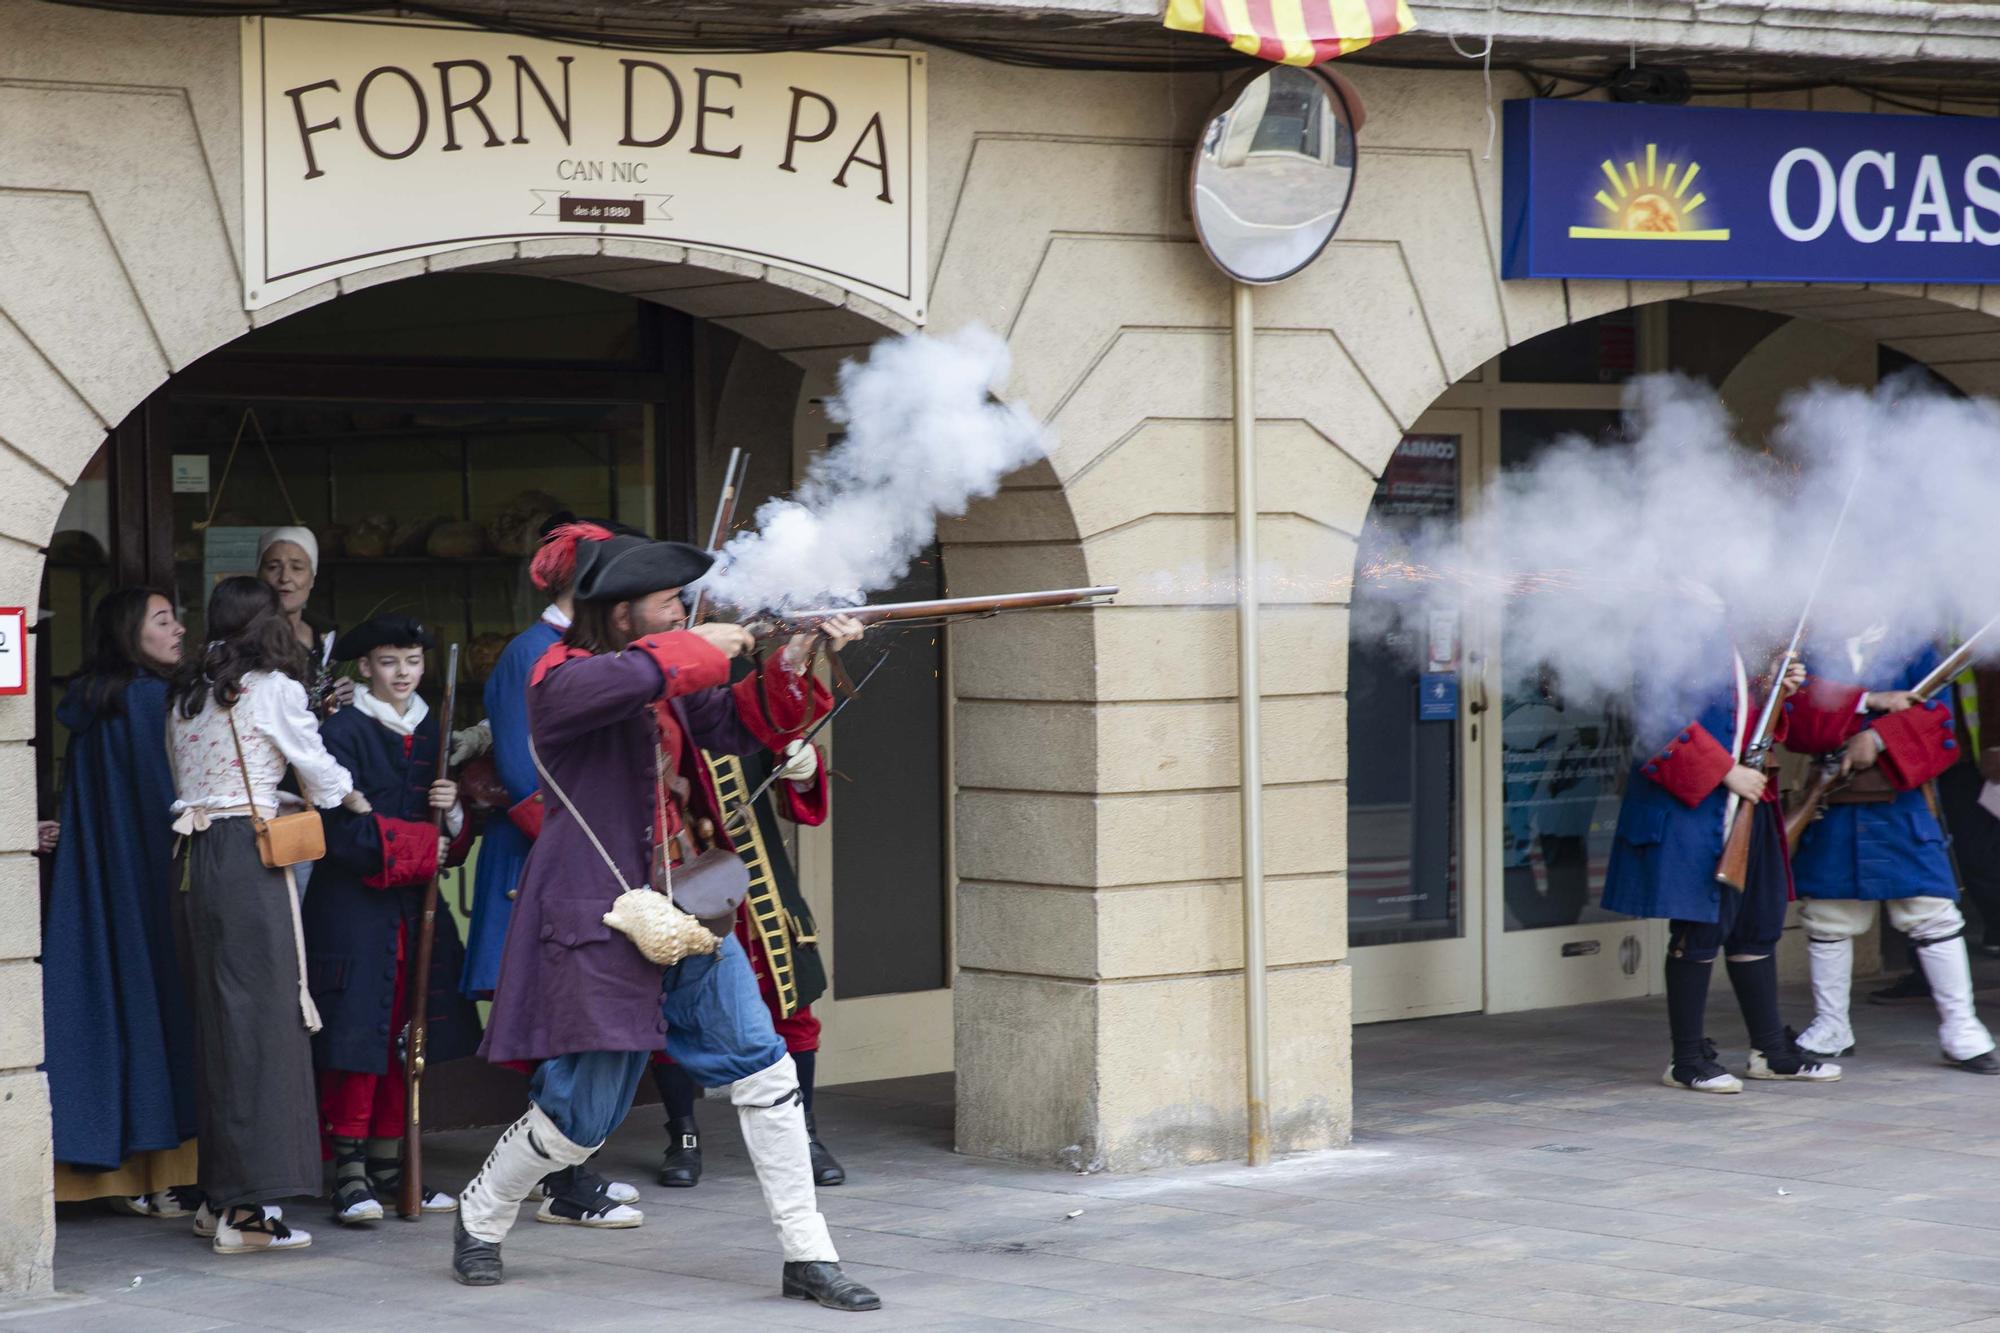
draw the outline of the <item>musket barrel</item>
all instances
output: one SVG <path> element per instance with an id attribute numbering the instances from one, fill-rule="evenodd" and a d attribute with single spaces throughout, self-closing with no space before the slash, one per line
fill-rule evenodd
<path id="1" fill-rule="evenodd" d="M 1959 646 L 1910 691 L 1926 700 L 1930 699 L 1966 668 L 1973 661 L 1975 647 L 1983 637 L 2000 624 L 1999 615 L 1965 638 Z"/>
<path id="2" fill-rule="evenodd" d="M 810 609 L 786 613 L 776 618 L 784 626 L 807 626 L 839 615 L 850 615 L 866 623 L 960 615 L 974 615 L 987 612 L 1058 607 L 1115 596 L 1119 587 L 1104 586 L 942 599 L 924 601 Z"/>

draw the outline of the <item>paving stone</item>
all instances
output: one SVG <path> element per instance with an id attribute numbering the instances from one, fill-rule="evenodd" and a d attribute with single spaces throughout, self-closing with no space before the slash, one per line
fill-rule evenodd
<path id="1" fill-rule="evenodd" d="M 817 1111 L 852 1181 L 820 1197 L 849 1268 L 886 1297 L 870 1329 L 1231 1329 L 1287 1326 L 1433 1333 L 1525 1327 L 1658 1330 L 1804 1327 L 2000 1329 L 2000 1080 L 1979 1081 L 1935 1063 L 1933 1019 L 1919 1010 L 1858 1011 L 1868 1058 L 1834 1086 L 1756 1085 L 1740 1098 L 1698 1098 L 1657 1085 L 1665 1025 L 1656 1000 L 1530 1014 L 1454 1018 L 1358 1030 L 1354 1147 L 1285 1159 L 1257 1171 L 1230 1162 L 1134 1176 L 1081 1175 L 951 1153 L 949 1077 L 823 1090 Z M 313 1249 L 297 1255 L 221 1258 L 175 1222 L 149 1222 L 67 1205 L 59 1212 L 57 1281 L 72 1297 L 0 1309 L 0 1329 L 340 1329 L 413 1319 L 428 1333 L 662 1323 L 678 1332 L 858 1328 L 851 1318 L 778 1296 L 779 1252 L 731 1115 L 703 1105 L 707 1176 L 696 1191 L 666 1191 L 651 1183 L 660 1132 L 649 1116 L 620 1129 L 597 1168 L 639 1186 L 646 1225 L 617 1233 L 533 1224 L 526 1209 L 507 1243 L 508 1285 L 470 1292 L 449 1280 L 449 1219 L 344 1231 L 326 1223 L 324 1202 L 295 1201 L 289 1215 L 317 1232 Z M 476 1171 L 492 1133 L 434 1135 L 425 1148 L 432 1178 L 450 1188 Z"/>

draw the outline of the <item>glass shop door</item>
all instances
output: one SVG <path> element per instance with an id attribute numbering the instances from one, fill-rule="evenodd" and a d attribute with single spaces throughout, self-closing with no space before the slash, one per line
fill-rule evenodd
<path id="1" fill-rule="evenodd" d="M 1351 608 L 1348 697 L 1349 803 L 1348 924 L 1356 1022 L 1422 1017 L 1479 1009 L 1484 1001 L 1483 942 L 1487 901 L 1481 890 L 1482 792 L 1490 766 L 1481 758 L 1491 745 L 1482 696 L 1466 693 L 1478 680 L 1478 662 L 1466 645 L 1477 645 L 1480 628 L 1450 610 L 1410 611 L 1409 544 L 1418 526 L 1457 521 L 1479 480 L 1481 413 L 1467 410 L 1433 410 L 1406 436 L 1380 477 L 1359 544 Z"/>

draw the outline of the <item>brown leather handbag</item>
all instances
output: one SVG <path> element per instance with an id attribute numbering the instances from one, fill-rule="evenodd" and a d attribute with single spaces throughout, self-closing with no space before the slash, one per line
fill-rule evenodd
<path id="1" fill-rule="evenodd" d="M 229 723 L 245 787 L 248 806 L 261 861 L 267 868 L 278 869 L 322 859 L 326 853 L 324 829 L 319 812 L 312 808 L 266 820 L 258 813 L 241 742 L 231 708 Z"/>

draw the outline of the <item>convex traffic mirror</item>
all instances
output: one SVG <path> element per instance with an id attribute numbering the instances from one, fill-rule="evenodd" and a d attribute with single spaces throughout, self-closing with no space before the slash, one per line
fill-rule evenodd
<path id="1" fill-rule="evenodd" d="M 1190 175 L 1192 213 L 1198 235 L 1212 262 L 1238 281 L 1257 284 L 1275 283 L 1301 270 L 1321 252 L 1337 230 L 1352 194 L 1356 163 L 1355 135 L 1363 120 L 1360 103 L 1345 80 L 1325 70 L 1276 65 L 1246 80 L 1224 99 L 1203 128 Z"/>

